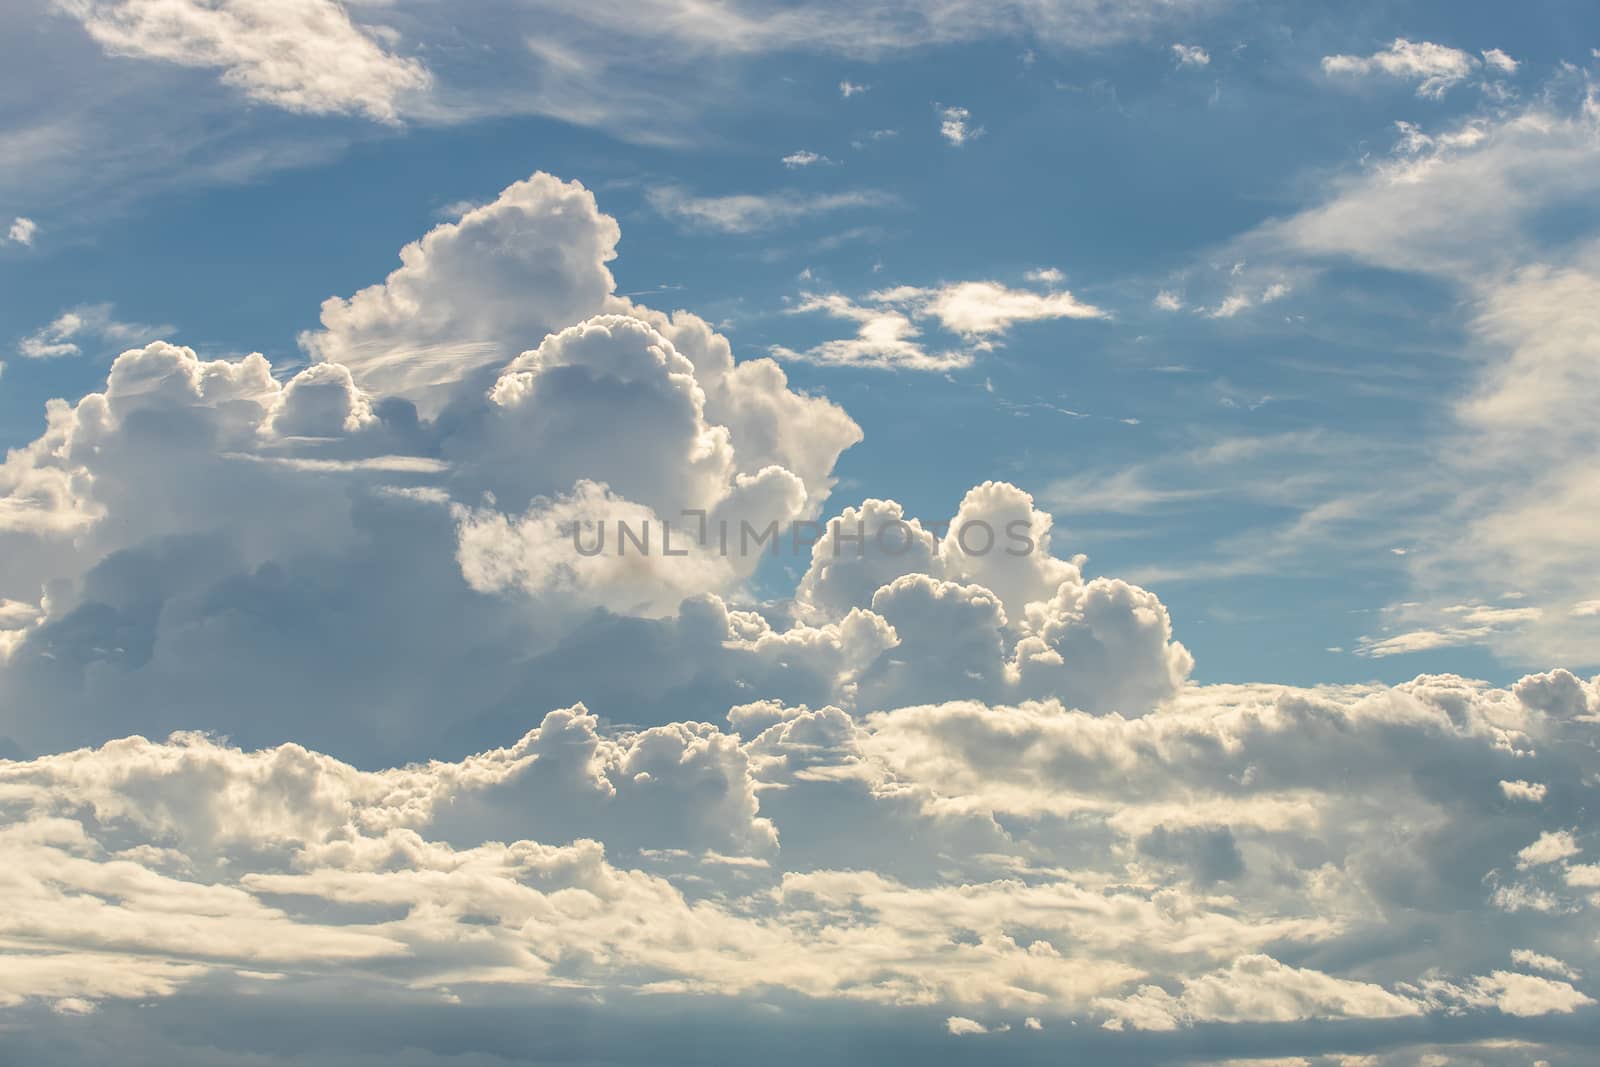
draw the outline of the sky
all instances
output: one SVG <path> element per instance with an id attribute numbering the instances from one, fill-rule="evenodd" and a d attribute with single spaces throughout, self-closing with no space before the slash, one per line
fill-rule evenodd
<path id="1" fill-rule="evenodd" d="M 30 1063 L 411 1064 L 984 1061 L 1337 1065 L 1594 1063 L 1600 733 L 1600 13 L 1589 2 L 1280 4 L 1247 0 L 772 2 L 768 0 L 12 0 L 0 14 L 0 873 L 0 1041 Z"/>

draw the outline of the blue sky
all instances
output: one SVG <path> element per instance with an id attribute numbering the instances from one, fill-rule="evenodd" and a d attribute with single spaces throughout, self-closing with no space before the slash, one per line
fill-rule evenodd
<path id="1" fill-rule="evenodd" d="M 19 903 L 0 931 L 0 1030 L 37 1062 L 75 1062 L 124 1046 L 155 1062 L 519 1062 L 518 1013 L 537 1011 L 556 1059 L 677 1062 L 811 1031 L 845 1063 L 878 1054 L 1033 1059 L 1315 1065 L 1582 1063 L 1595 1034 L 1595 724 L 1600 721 L 1600 430 L 1600 14 L 1591 3 L 905 2 L 618 0 L 17 0 L 0 19 L 0 842 Z M 691 551 L 685 559 L 573 556 L 570 522 L 670 521 L 687 507 L 725 520 L 911 529 L 908 555 Z M 929 530 L 945 521 L 1022 522 L 1038 551 L 1000 560 Z M 349 1012 L 289 1041 L 273 1020 L 349 998 Z"/>
<path id="2" fill-rule="evenodd" d="M 806 290 L 857 295 L 886 287 L 990 279 L 1019 287 L 1030 270 L 1059 269 L 1073 293 L 1109 311 L 1110 321 L 1022 323 L 970 366 L 947 376 L 791 365 L 798 386 L 837 398 L 868 432 L 839 468 L 852 491 L 902 500 L 917 514 L 939 515 L 968 484 L 1005 477 L 1040 495 L 1098 572 L 1154 574 L 1208 681 L 1260 679 L 1289 682 L 1395 680 L 1442 668 L 1503 680 L 1543 659 L 1482 642 L 1379 660 L 1353 654 L 1411 582 L 1406 562 L 1370 530 L 1327 529 L 1314 545 L 1290 546 L 1285 528 L 1361 483 L 1428 479 L 1429 451 L 1474 376 L 1459 287 L 1429 277 L 1338 262 L 1293 266 L 1303 277 L 1280 302 L 1214 321 L 1188 310 L 1227 299 L 1231 267 L 1292 274 L 1237 250 L 1241 235 L 1319 203 L 1330 186 L 1393 150 L 1398 120 L 1432 131 L 1546 95 L 1573 97 L 1582 83 L 1559 64 L 1584 64 L 1582 5 L 1547 4 L 1537 20 L 1501 18 L 1458 5 L 1197 12 L 1163 31 L 1086 51 L 1024 34 L 844 58 L 819 48 L 710 59 L 644 110 L 584 126 L 532 115 L 388 126 L 335 115 L 295 115 L 215 88 L 215 73 L 98 55 L 77 24 L 60 13 L 27 21 L 10 46 L 44 83 L 70 69 L 109 90 L 88 119 L 59 97 L 13 123 L 12 137 L 44 146 L 23 151 L 4 192 L 9 211 L 43 226 L 32 247 L 6 246 L 0 331 L 19 341 L 74 306 L 111 304 L 116 321 L 173 327 L 162 334 L 217 354 L 261 350 L 282 368 L 304 358 L 294 340 L 326 298 L 368 285 L 393 267 L 395 251 L 461 203 L 482 201 L 536 168 L 584 181 L 623 225 L 618 287 L 660 307 L 688 307 L 724 327 L 742 355 L 811 345 L 839 332 L 837 320 L 786 313 Z M 1437 98 L 1417 95 L 1417 77 L 1329 75 L 1322 56 L 1366 54 L 1400 35 L 1477 53 L 1495 47 L 1516 58 L 1515 73 L 1475 72 Z M 32 439 L 43 399 L 88 391 L 119 346 L 115 338 L 93 341 L 76 360 L 10 360 L 0 397 L 0 431 L 10 446 Z M 1241 439 L 1301 442 L 1274 467 L 1238 462 L 1168 475 L 1170 491 L 1195 476 L 1194 494 L 1136 506 L 1125 477 L 1186 452 Z M 663 215 L 661 190 L 690 198 L 781 197 L 805 213 L 738 232 Z M 185 142 L 170 163 L 95 141 L 97 121 Z M 940 136 L 939 107 L 965 107 L 983 134 L 959 146 Z M 1286 467 L 1336 483 L 1280 495 Z M 68 145 L 43 138 L 45 128 L 89 139 L 75 174 Z M 1361 441 L 1360 456 L 1331 456 L 1315 435 Z M 1184 313 L 1160 313 L 1151 302 L 1163 289 L 1184 295 Z M 1188 33 L 1208 59 L 1183 63 L 1173 48 Z M 172 93 L 195 93 L 172 115 L 146 106 Z M 827 158 L 800 168 L 781 162 L 799 151 Z M 847 201 L 829 211 L 804 209 L 830 195 Z M 1474 603 L 1509 590 L 1478 587 Z M 841 82 L 868 87 L 844 98 Z"/>

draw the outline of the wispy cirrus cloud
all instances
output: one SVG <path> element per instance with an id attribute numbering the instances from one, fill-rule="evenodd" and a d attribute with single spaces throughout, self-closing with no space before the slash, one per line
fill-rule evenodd
<path id="1" fill-rule="evenodd" d="M 807 193 L 789 190 L 763 194 L 741 194 L 705 196 L 694 195 L 677 186 L 660 186 L 648 191 L 648 201 L 657 212 L 690 228 L 707 229 L 729 234 L 746 234 L 770 230 L 827 214 L 889 207 L 899 202 L 893 194 L 872 190 L 861 190 L 830 193 Z"/>
<path id="2" fill-rule="evenodd" d="M 114 307 L 111 303 L 84 304 L 64 312 L 49 323 L 19 341 L 17 347 L 18 354 L 28 359 L 45 359 L 83 355 L 85 345 L 93 344 L 102 349 L 118 349 L 146 343 L 174 332 L 174 326 L 119 321 L 114 315 Z"/>

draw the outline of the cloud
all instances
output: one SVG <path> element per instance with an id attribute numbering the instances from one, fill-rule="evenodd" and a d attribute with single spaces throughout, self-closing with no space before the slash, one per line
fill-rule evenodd
<path id="1" fill-rule="evenodd" d="M 221 3 L 202 3 L 197 0 L 61 0 L 57 7 L 77 20 L 108 55 L 165 61 L 183 66 L 220 69 L 222 81 L 252 99 L 291 111 L 312 114 L 349 113 L 394 123 L 431 84 L 430 72 L 417 60 L 396 55 L 384 48 L 381 28 L 356 24 L 343 6 L 330 0 L 227 0 Z"/>
<path id="2" fill-rule="evenodd" d="M 1484 61 L 1488 66 L 1507 74 L 1514 74 L 1520 66 L 1519 62 L 1500 49 L 1496 48 L 1481 52 Z"/>
<path id="3" fill-rule="evenodd" d="M 1276 281 L 1257 291 L 1236 290 L 1224 299 L 1214 308 L 1204 311 L 1206 317 L 1216 319 L 1230 319 L 1241 313 L 1257 306 L 1274 302 L 1286 296 L 1291 290 L 1288 284 Z M 1163 310 L 1178 310 L 1167 306 L 1173 301 L 1163 301 L 1162 297 L 1172 295 L 1163 293 L 1156 298 L 1157 307 Z"/>
<path id="4" fill-rule="evenodd" d="M 782 162 L 787 168 L 796 169 L 821 164 L 830 164 L 834 162 L 826 156 L 807 150 L 800 150 L 783 157 Z"/>
<path id="5" fill-rule="evenodd" d="M 1532 783 L 1522 780 L 1508 781 L 1502 780 L 1499 784 L 1501 790 L 1508 800 L 1540 803 L 1544 801 L 1548 791 L 1546 786 L 1541 783 Z"/>
<path id="6" fill-rule="evenodd" d="M 658 212 L 687 226 L 731 234 L 745 234 L 765 231 L 824 214 L 890 206 L 896 202 L 893 196 L 873 191 L 857 191 L 823 194 L 805 194 L 791 191 L 769 194 L 745 194 L 703 197 L 690 195 L 675 187 L 659 187 L 649 192 L 650 203 Z"/>
<path id="7" fill-rule="evenodd" d="M 921 331 L 906 312 L 890 307 L 858 305 L 841 294 L 808 294 L 790 310 L 796 314 L 823 312 L 831 317 L 856 322 L 858 332 L 854 338 L 825 341 L 802 351 L 775 345 L 770 352 L 778 359 L 822 364 L 930 371 L 946 371 L 968 366 L 973 361 L 970 353 L 954 349 L 930 353 L 921 340 Z"/>
<path id="8" fill-rule="evenodd" d="M 1211 56 L 1205 49 L 1197 45 L 1179 44 L 1170 46 L 1179 67 L 1207 67 L 1211 61 Z"/>
<path id="9" fill-rule="evenodd" d="M 881 1032 L 914 1058 L 978 1027 L 998 1046 L 1049 1026 L 1052 1056 L 1097 1063 L 1191 1055 L 1198 1027 L 1210 1055 L 1257 1059 L 1356 1046 L 1379 1055 L 1527 1039 L 1526 1020 L 1591 1011 L 1593 871 L 1575 863 L 1595 797 L 1600 681 L 1553 670 L 1507 686 L 1430 674 L 1400 685 L 1200 685 L 1173 614 L 1152 590 L 1089 570 L 1047 511 L 1015 484 L 985 481 L 932 520 L 889 498 L 834 504 L 834 466 L 862 432 L 837 404 L 796 391 L 772 359 L 743 359 L 701 318 L 642 307 L 615 293 L 609 269 L 621 232 L 584 187 L 538 174 L 410 244 L 382 283 L 325 304 L 308 365 L 288 375 L 259 355 L 224 360 L 155 340 L 121 353 L 96 392 L 48 405 L 43 432 L 0 465 L 0 736 L 1 1004 L 8 1036 L 90 1063 L 79 1041 L 128 1048 L 151 1025 L 207 1063 L 332 1055 L 377 1063 L 499 1058 L 498 1033 L 522 1039 L 594 1018 L 600 1058 L 719 1059 L 731 1003 L 766 1035 Z M 806 300 L 852 322 L 886 363 L 930 358 L 921 330 L 948 332 L 965 357 L 1030 321 L 1106 317 L 1068 292 L 972 281 Z M 685 553 L 584 555 L 570 536 L 585 521 L 661 532 L 670 518 Z M 789 590 L 754 581 L 770 550 L 721 549 L 718 529 L 768 527 L 797 576 Z M 1218 441 L 1184 469 L 1325 446 L 1313 435 Z M 1461 629 L 1532 624 L 1539 606 L 1456 599 L 1441 613 Z"/>
<path id="10" fill-rule="evenodd" d="M 1417 1003 L 1371 984 L 1339 979 L 1311 970 L 1289 967 L 1263 954 L 1238 958 L 1230 968 L 1185 981 L 1182 993 L 1175 997 L 1159 986 L 1145 986 L 1123 1001 L 1101 1001 L 1100 1006 L 1111 1014 L 1111 1025 L 1150 1030 L 1172 1030 L 1183 1024 L 1211 1022 L 1278 1022 L 1331 1017 L 1379 1019 L 1421 1014 Z"/>
<path id="11" fill-rule="evenodd" d="M 1588 1007 L 1575 966 L 1523 943 L 1528 927 L 1483 908 L 1479 872 L 1509 859 L 1508 843 L 1534 818 L 1471 803 L 1476 790 L 1504 767 L 1531 761 L 1571 790 L 1592 791 L 1589 766 L 1541 755 L 1550 725 L 1506 691 L 1441 676 L 1398 688 L 1196 687 L 1180 702 L 1140 719 L 1072 713 L 1053 701 L 1002 708 L 962 701 L 860 716 L 768 702 L 731 711 L 732 733 L 705 722 L 610 729 L 581 706 L 551 711 L 514 743 L 455 758 L 367 770 L 294 744 L 251 750 L 198 734 L 124 740 L 0 765 L 8 822 L 0 837 L 12 890 L 4 919 L 8 1003 L 176 998 L 238 972 L 293 972 L 301 983 L 342 975 L 381 1002 L 399 974 L 409 990 L 481 1003 L 497 988 L 577 988 L 626 1006 L 628 993 L 786 1003 L 803 1014 L 835 1001 L 916 1020 L 935 1010 L 949 1033 L 1006 1032 L 998 1013 L 1154 1034 L 1195 1027 L 1427 1018 L 1437 1032 L 1505 1033 L 1485 1013 L 1528 1018 Z M 1151 831 L 1228 827 L 1239 855 L 1226 897 L 1207 889 L 1200 855 L 1149 846 Z M 1485 947 L 1547 976 L 1463 969 Z M 1373 844 L 1378 828 L 1409 824 L 1402 848 Z M 1288 964 L 1271 955 L 1288 944 L 1322 961 Z M 1421 932 L 1388 916 L 1420 908 Z M 1416 771 L 1421 753 L 1451 775 Z"/>
<path id="12" fill-rule="evenodd" d="M 1404 38 L 1397 38 L 1385 49 L 1366 57 L 1344 54 L 1327 56 L 1322 59 L 1322 69 L 1330 75 L 1361 76 L 1376 73 L 1417 83 L 1417 96 L 1440 99 L 1453 87 L 1472 75 L 1479 66 L 1479 61 L 1464 51 L 1430 42 L 1413 42 Z"/>
<path id="13" fill-rule="evenodd" d="M 114 318 L 114 306 L 108 303 L 79 306 L 63 313 L 50 323 L 20 340 L 17 346 L 18 353 L 25 358 L 42 359 L 83 355 L 82 344 L 93 340 L 108 348 L 139 345 L 173 332 L 173 326 L 121 322 Z"/>
<path id="14" fill-rule="evenodd" d="M 955 106 L 939 107 L 940 134 L 950 145 L 961 146 L 983 135 L 986 130 L 981 126 L 968 125 L 972 114 L 967 108 Z"/>
<path id="15" fill-rule="evenodd" d="M 1581 851 L 1575 841 L 1572 833 L 1565 831 L 1545 832 L 1532 844 L 1521 850 L 1517 855 L 1517 869 L 1525 869 L 1555 863 L 1578 855 Z"/>
<path id="16" fill-rule="evenodd" d="M 856 83 L 846 80 L 841 80 L 838 87 L 841 96 L 846 99 L 869 90 L 870 86 L 864 84 Z"/>
<path id="17" fill-rule="evenodd" d="M 7 234 L 7 241 L 31 247 L 38 229 L 37 225 L 32 219 L 22 216 L 18 216 L 13 219 Z"/>
<path id="18" fill-rule="evenodd" d="M 1429 438 L 1413 483 L 1440 487 L 1440 521 L 1413 523 L 1405 559 L 1412 583 L 1395 615 L 1406 627 L 1368 636 L 1375 651 L 1398 651 L 1475 644 L 1529 665 L 1591 659 L 1591 617 L 1570 612 L 1600 580 L 1583 545 L 1593 540 L 1590 481 L 1574 458 L 1594 446 L 1593 422 L 1582 409 L 1594 390 L 1593 327 L 1586 313 L 1600 284 L 1600 246 L 1586 227 L 1550 232 L 1540 221 L 1594 197 L 1597 151 L 1587 87 L 1557 82 L 1539 102 L 1455 121 L 1434 131 L 1401 126 L 1394 151 L 1332 181 L 1322 203 L 1257 230 L 1240 249 L 1256 258 L 1338 260 L 1422 275 L 1451 288 L 1468 308 L 1468 377 L 1449 399 L 1452 422 Z M 1509 586 L 1523 592 L 1522 615 L 1479 612 L 1470 623 L 1456 609 L 1464 603 L 1481 603 Z M 1382 493 L 1376 505 L 1390 513 L 1411 506 Z"/>
<path id="19" fill-rule="evenodd" d="M 819 312 L 858 323 L 857 337 L 825 342 L 802 352 L 778 345 L 771 350 L 778 358 L 830 364 L 936 371 L 956 369 L 972 364 L 974 352 L 994 347 L 1014 324 L 1060 319 L 1106 319 L 1110 314 L 1062 289 L 1047 293 L 1011 288 L 995 281 L 967 281 L 930 288 L 903 286 L 867 293 L 861 305 L 840 294 L 806 294 L 790 311 L 796 314 Z M 934 320 L 945 332 L 958 336 L 968 348 L 929 353 L 917 321 Z M 1038 281 L 1059 282 L 1059 272 L 1039 272 Z"/>

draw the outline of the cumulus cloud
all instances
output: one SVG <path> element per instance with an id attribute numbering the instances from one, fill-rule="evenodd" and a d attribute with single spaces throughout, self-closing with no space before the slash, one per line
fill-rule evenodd
<path id="1" fill-rule="evenodd" d="M 14 218 L 7 231 L 7 241 L 31 247 L 38 229 L 37 224 L 30 218 L 19 216 Z"/>
<path id="2" fill-rule="evenodd" d="M 699 317 L 647 309 L 615 294 L 609 269 L 619 230 L 584 187 L 538 174 L 407 246 L 387 280 L 326 306 L 297 373 L 154 341 L 120 354 L 98 392 L 49 405 L 44 432 L 0 465 L 0 739 L 0 881 L 0 1003 L 7 1027 L 78 1026 L 226 1000 L 225 1012 L 322 1000 L 387 1041 L 384 1020 L 440 1007 L 470 1013 L 601 1003 L 609 1033 L 738 1005 L 804 1028 L 871 1020 L 932 1041 L 1014 1042 L 1046 1027 L 1066 1054 L 1168 1056 L 1162 1036 L 1204 1025 L 1213 1048 L 1261 1053 L 1416 1041 L 1415 1026 L 1448 1043 L 1523 1036 L 1514 1021 L 1589 1011 L 1595 871 L 1581 859 L 1595 790 L 1600 681 L 1552 670 L 1504 688 L 1445 674 L 1393 686 L 1198 685 L 1171 614 L 1152 590 L 1089 570 L 1030 494 L 1004 481 L 976 485 L 945 516 L 917 518 L 891 498 L 832 504 L 836 460 L 862 433 L 837 404 L 792 390 L 778 362 L 744 358 Z M 1029 321 L 1105 316 L 1065 291 L 968 281 L 817 305 L 875 329 L 886 361 L 926 358 L 919 331 L 944 330 L 969 354 Z M 657 550 L 585 554 L 571 535 L 624 523 Z M 798 554 L 792 595 L 763 600 L 750 579 L 778 551 Z M 773 546 L 722 547 L 719 530 L 773 530 Z M 1497 607 L 1457 600 L 1463 627 L 1501 621 Z M 222 1054 L 264 1056 L 242 1032 Z M 332 1039 L 307 1026 L 308 1057 Z M 667 520 L 683 554 L 662 552 Z"/>
<path id="3" fill-rule="evenodd" d="M 1181 67 L 1207 67 L 1211 61 L 1211 56 L 1205 49 L 1197 45 L 1193 45 L 1177 43 L 1170 46 L 1177 64 Z"/>
<path id="4" fill-rule="evenodd" d="M 959 147 L 981 136 L 986 132 L 983 127 L 971 124 L 971 113 L 967 108 L 956 106 L 938 108 L 940 122 L 939 133 L 950 144 Z"/>
<path id="5" fill-rule="evenodd" d="M 1537 925 L 1462 905 L 1482 898 L 1480 880 L 1515 857 L 1515 839 L 1535 817 L 1485 806 L 1480 786 L 1522 763 L 1574 790 L 1592 792 L 1592 768 L 1544 751 L 1554 723 L 1507 691 L 1440 676 L 1401 687 L 1311 691 L 1243 686 L 1191 690 L 1182 702 L 1139 719 L 1071 712 L 1053 701 L 1006 708 L 964 701 L 860 716 L 764 701 L 730 711 L 731 733 L 705 722 L 610 728 L 581 706 L 552 711 L 515 743 L 454 759 L 367 770 L 293 744 L 251 751 L 199 734 L 136 738 L 0 765 L 8 894 L 0 1001 L 15 1006 L 66 1001 L 63 1011 L 126 999 L 170 999 L 238 972 L 293 972 L 302 983 L 342 975 L 376 997 L 399 975 L 410 989 L 472 1002 L 502 987 L 785 1000 L 792 1012 L 832 1001 L 909 1014 L 932 1008 L 954 1035 L 1040 1029 L 1051 1019 L 1150 1035 L 1200 1025 L 1345 1024 L 1427 1016 L 1442 1034 L 1463 1020 L 1475 1035 L 1498 1032 L 1487 1014 L 1527 1018 L 1583 1011 L 1593 1000 L 1577 985 L 1593 950 L 1569 938 L 1560 958 L 1548 948 L 1576 918 L 1556 912 Z M 1220 896 L 1204 856 L 1171 844 L 1228 831 L 1238 859 Z M 1496 946 L 1519 970 L 1473 970 L 1480 949 Z M 1421 935 L 1391 917 L 1421 908 Z"/>

